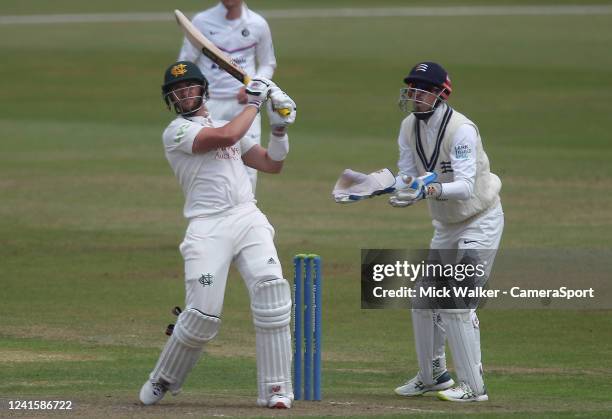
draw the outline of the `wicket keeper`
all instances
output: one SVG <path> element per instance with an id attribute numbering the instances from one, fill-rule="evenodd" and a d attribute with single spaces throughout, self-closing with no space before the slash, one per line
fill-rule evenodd
<path id="1" fill-rule="evenodd" d="M 411 114 L 402 121 L 399 136 L 399 174 L 395 177 L 387 168 L 368 175 L 348 169 L 344 171 L 337 183 L 333 193 L 335 200 L 340 203 L 349 203 L 386 193 L 393 193 L 389 200 L 390 205 L 399 208 L 408 207 L 424 199 L 428 205 L 435 233 L 430 244 L 431 250 L 455 249 L 458 261 L 467 256 L 488 266 L 487 274 L 477 286 L 485 286 L 501 239 L 504 223 L 504 217 L 499 194 L 501 187 L 501 180 L 490 171 L 489 162 L 479 131 L 475 123 L 446 103 L 452 91 L 450 76 L 442 66 L 433 62 L 422 62 L 414 66 L 404 81 L 408 86 L 400 90 L 400 107 Z M 483 378 L 479 322 L 474 308 L 456 309 L 412 309 L 412 319 L 419 369 L 417 375 L 395 390 L 396 394 L 404 396 L 417 396 L 437 390 L 439 399 L 458 402 L 487 401 L 488 397 Z M 458 380 L 456 385 L 446 368 L 445 343 L 447 339 L 452 353 Z"/>

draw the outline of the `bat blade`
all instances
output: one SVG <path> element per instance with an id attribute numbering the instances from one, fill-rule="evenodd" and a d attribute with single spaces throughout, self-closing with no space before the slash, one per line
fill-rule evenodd
<path id="1" fill-rule="evenodd" d="M 176 9 L 174 12 L 177 22 L 183 31 L 185 36 L 190 43 L 221 68 L 233 77 L 245 85 L 249 83 L 251 79 L 243 69 L 234 63 L 232 59 L 215 45 L 200 32 L 192 23 L 180 10 Z M 283 108 L 274 110 L 282 116 L 287 116 L 291 113 L 290 109 Z"/>
<path id="2" fill-rule="evenodd" d="M 232 59 L 209 40 L 202 34 L 180 10 L 175 10 L 174 13 L 178 24 L 191 44 L 199 50 L 212 61 L 229 74 L 245 85 L 249 83 L 250 79 L 244 70 L 234 63 Z"/>

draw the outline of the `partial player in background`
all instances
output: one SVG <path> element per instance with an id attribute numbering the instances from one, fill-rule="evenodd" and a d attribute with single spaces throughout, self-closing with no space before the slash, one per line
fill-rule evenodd
<path id="1" fill-rule="evenodd" d="M 387 193 L 393 193 L 389 200 L 391 206 L 404 208 L 426 198 L 434 228 L 434 234 L 430 244 L 432 255 L 439 249 L 454 250 L 458 257 L 454 264 L 467 256 L 488 267 L 487 275 L 481 278 L 477 286 L 485 286 L 502 236 L 504 220 L 499 194 L 501 187 L 501 180 L 489 170 L 489 163 L 477 126 L 446 103 L 452 89 L 447 72 L 437 63 L 423 62 L 416 65 L 404 80 L 407 86 L 400 91 L 400 107 L 411 114 L 402 122 L 399 135 L 399 174 L 395 177 L 387 168 L 368 175 L 348 169 L 344 171 L 332 193 L 338 203 L 347 203 Z M 417 396 L 432 391 L 438 391 L 438 397 L 443 400 L 463 402 L 489 400 L 483 380 L 479 322 L 474 309 L 439 309 L 441 310 L 415 309 L 411 312 L 419 369 L 418 375 L 394 390 L 401 396 Z M 456 387 L 446 368 L 445 343 L 447 338 L 452 353 L 458 380 Z"/>
<path id="2" fill-rule="evenodd" d="M 184 259 L 186 296 L 185 305 L 154 369 L 140 391 L 140 400 L 146 405 L 158 403 L 168 391 L 176 395 L 201 355 L 204 345 L 215 337 L 219 329 L 229 266 L 233 262 L 241 274 L 249 293 L 256 338 L 258 405 L 273 408 L 290 408 L 293 400 L 291 377 L 291 336 L 289 327 L 292 307 L 289 285 L 284 278 L 273 240 L 274 230 L 263 213 L 257 208 L 246 168 L 250 167 L 269 173 L 280 173 L 289 149 L 287 127 L 296 119 L 295 103 L 270 80 L 256 77 L 246 87 L 247 102 L 240 113 L 229 122 L 212 119 L 208 111 L 208 82 L 194 63 L 180 60 L 166 70 L 162 90 L 165 103 L 178 115 L 165 130 L 162 137 L 166 157 L 182 188 L 185 197 L 184 216 L 190 221 L 180 250 Z M 246 134 L 262 105 L 267 102 L 271 128 L 269 146 L 265 150 Z M 272 106 L 289 109 L 291 113 L 284 117 L 271 110 Z"/>
<path id="3" fill-rule="evenodd" d="M 252 77 L 272 78 L 276 67 L 276 62 L 270 29 L 264 18 L 258 14 L 248 9 L 242 0 L 222 0 L 219 4 L 196 15 L 192 20 L 193 25 L 198 29 L 221 50 L 227 54 Z M 247 102 L 245 86 L 221 69 L 185 39 L 178 59 L 196 63 L 209 82 L 209 107 L 212 119 L 230 120 L 240 113 Z M 261 144 L 261 122 L 258 114 L 246 135 L 257 144 Z M 257 179 L 257 171 L 251 168 L 247 168 L 254 192 L 255 194 Z"/>

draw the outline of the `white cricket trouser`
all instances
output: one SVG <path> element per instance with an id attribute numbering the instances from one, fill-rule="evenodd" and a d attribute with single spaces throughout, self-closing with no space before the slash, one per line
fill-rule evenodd
<path id="1" fill-rule="evenodd" d="M 504 225 L 504 213 L 500 202 L 497 205 L 487 210 L 481 214 L 463 223 L 447 224 L 434 220 L 432 224 L 435 230 L 430 246 L 431 249 L 459 249 L 458 259 L 461 255 L 461 250 L 466 249 L 497 250 L 502 236 Z M 487 261 L 492 265 L 496 252 L 487 253 Z"/>
<path id="2" fill-rule="evenodd" d="M 208 109 L 213 120 L 221 120 L 230 121 L 238 115 L 243 110 L 245 105 L 238 103 L 234 97 L 230 99 L 209 99 L 206 104 L 207 109 Z M 248 136 L 258 144 L 261 144 L 261 115 L 258 113 L 250 128 L 245 136 Z M 254 195 L 256 191 L 257 175 L 257 170 L 246 166 L 252 185 Z"/>
<path id="3" fill-rule="evenodd" d="M 289 283 L 283 278 L 281 266 L 273 240 L 274 230 L 265 215 L 252 203 L 246 203 L 216 216 L 191 219 L 180 249 L 185 262 L 186 309 L 195 309 L 206 319 L 221 318 L 229 266 L 234 262 L 248 289 L 254 321 L 256 336 L 258 391 L 257 404 L 266 406 L 273 394 L 282 394 L 292 399 L 293 393 L 291 381 L 291 336 L 290 327 L 291 299 Z M 201 351 L 193 354 L 192 361 L 180 371 L 186 376 L 199 357 Z"/>
<path id="4" fill-rule="evenodd" d="M 445 358 L 445 344 L 447 333 L 452 340 L 450 348 L 467 348 L 467 351 L 453 350 L 453 357 L 459 380 L 468 382 L 476 392 L 483 391 L 484 385 L 481 378 L 475 377 L 474 371 L 481 371 L 481 356 L 479 322 L 474 309 L 467 313 L 453 313 L 452 309 L 445 312 L 417 313 L 429 310 L 414 310 L 413 315 L 413 324 L 416 348 L 419 361 L 419 372 L 424 383 L 430 385 L 434 383 L 432 363 L 434 359 Z M 500 203 L 481 214 L 463 223 L 447 224 L 434 220 L 432 223 L 435 230 L 430 246 L 431 250 L 440 249 L 457 249 L 457 261 L 441 261 L 445 264 L 460 261 L 466 251 L 478 253 L 479 261 L 487 264 L 485 282 L 490 274 L 503 231 L 505 217 Z M 464 326 L 466 321 L 471 322 L 470 330 Z"/>
<path id="5" fill-rule="evenodd" d="M 186 302 L 184 306 L 195 308 L 206 314 L 219 317 L 222 311 L 225 291 L 230 264 L 234 262 L 242 277 L 250 295 L 255 285 L 260 281 L 283 278 L 282 270 L 273 240 L 274 230 L 267 218 L 253 203 L 248 203 L 217 216 L 191 219 L 185 237 L 180 247 L 185 263 Z"/>

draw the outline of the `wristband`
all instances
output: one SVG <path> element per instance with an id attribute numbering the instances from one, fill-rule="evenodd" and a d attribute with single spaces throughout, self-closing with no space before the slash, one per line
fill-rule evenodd
<path id="1" fill-rule="evenodd" d="M 288 154 L 289 148 L 289 144 L 288 137 L 286 134 L 281 137 L 274 136 L 273 134 L 270 134 L 268 147 L 267 149 L 267 153 L 270 158 L 275 161 L 283 161 Z"/>

